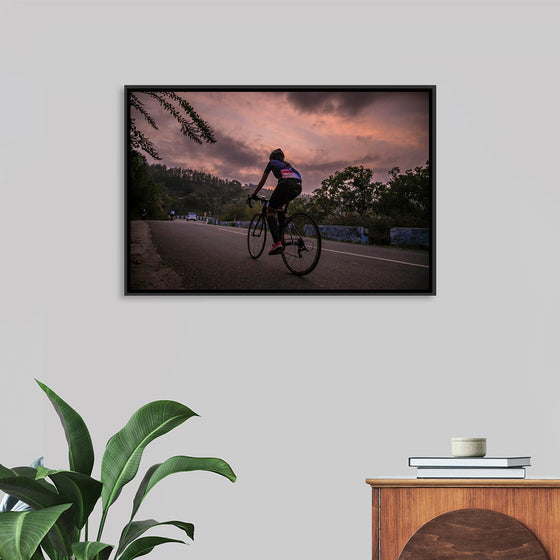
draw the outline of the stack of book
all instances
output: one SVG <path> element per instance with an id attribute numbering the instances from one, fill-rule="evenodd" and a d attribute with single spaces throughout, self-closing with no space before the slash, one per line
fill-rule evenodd
<path id="1" fill-rule="evenodd" d="M 409 467 L 417 467 L 417 478 L 510 478 L 523 479 L 526 475 L 525 467 L 530 466 L 530 457 L 409 457 Z"/>

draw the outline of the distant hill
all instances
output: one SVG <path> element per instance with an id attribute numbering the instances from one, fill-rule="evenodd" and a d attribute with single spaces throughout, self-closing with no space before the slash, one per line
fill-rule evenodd
<path id="1" fill-rule="evenodd" d="M 251 185 L 242 185 L 239 181 L 224 179 L 202 171 L 177 167 L 173 168 L 168 168 L 163 164 L 148 165 L 148 174 L 151 180 L 162 185 L 167 192 L 167 206 L 172 207 L 179 216 L 188 212 L 196 212 L 201 215 L 217 215 L 223 206 L 245 199 L 247 195 L 251 190 Z"/>

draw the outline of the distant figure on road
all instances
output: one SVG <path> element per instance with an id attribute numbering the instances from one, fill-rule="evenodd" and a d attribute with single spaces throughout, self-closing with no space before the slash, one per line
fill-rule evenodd
<path id="1" fill-rule="evenodd" d="M 172 209 L 169 213 L 169 219 L 173 221 L 175 217 L 175 211 L 173 210 Z"/>
<path id="2" fill-rule="evenodd" d="M 269 252 L 269 255 L 282 253 L 283 249 L 280 235 L 284 222 L 287 204 L 301 194 L 302 190 L 302 178 L 298 171 L 291 166 L 291 164 L 285 161 L 283 151 L 278 148 L 273 151 L 270 155 L 268 164 L 265 169 L 261 179 L 252 196 L 256 196 L 266 182 L 266 181 L 271 170 L 278 181 L 277 185 L 270 198 L 267 211 L 267 222 L 273 238 L 273 245 Z M 278 221 L 274 214 L 278 213 Z"/>
<path id="3" fill-rule="evenodd" d="M 144 208 L 142 211 L 141 215 L 141 219 L 143 220 L 147 220 L 148 214 L 146 209 Z"/>

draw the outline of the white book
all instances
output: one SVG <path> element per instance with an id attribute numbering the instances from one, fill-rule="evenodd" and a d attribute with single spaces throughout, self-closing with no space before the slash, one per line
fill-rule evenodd
<path id="1" fill-rule="evenodd" d="M 511 467 L 521 467 L 530 466 L 530 457 L 409 457 L 409 466 L 414 467 L 500 467 L 504 468 Z"/>
<path id="2" fill-rule="evenodd" d="M 464 479 L 475 478 L 508 478 L 523 479 L 526 475 L 525 468 L 479 468 L 445 468 L 438 467 L 434 468 L 417 468 L 417 478 L 460 478 Z"/>

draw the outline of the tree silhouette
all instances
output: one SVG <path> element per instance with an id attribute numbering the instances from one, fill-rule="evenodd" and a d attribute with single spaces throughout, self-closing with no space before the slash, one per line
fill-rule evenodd
<path id="1" fill-rule="evenodd" d="M 170 91 L 143 91 L 141 92 L 129 92 L 129 110 L 135 109 L 149 124 L 153 129 L 158 130 L 157 123 L 145 107 L 144 103 L 139 96 L 144 95 L 157 100 L 162 108 L 171 115 L 179 123 L 181 133 L 200 145 L 205 141 L 209 143 L 215 143 L 216 141 L 213 130 L 209 124 L 201 118 L 191 105 L 185 100 L 174 92 Z M 135 119 L 130 116 L 130 144 L 131 148 L 145 152 L 157 160 L 161 159 L 152 141 L 137 128 Z"/>
<path id="2" fill-rule="evenodd" d="M 390 180 L 379 189 L 375 207 L 376 213 L 389 217 L 400 224 L 412 227 L 429 227 L 431 214 L 431 172 L 430 163 L 428 160 L 424 166 L 420 166 L 402 173 L 397 166 L 389 171 Z"/>
<path id="3" fill-rule="evenodd" d="M 314 191 L 310 203 L 310 211 L 319 219 L 334 217 L 365 216 L 372 213 L 377 190 L 381 187 L 381 183 L 372 181 L 373 171 L 362 166 L 348 166 L 342 172 L 337 171 L 321 182 L 322 186 Z"/>

